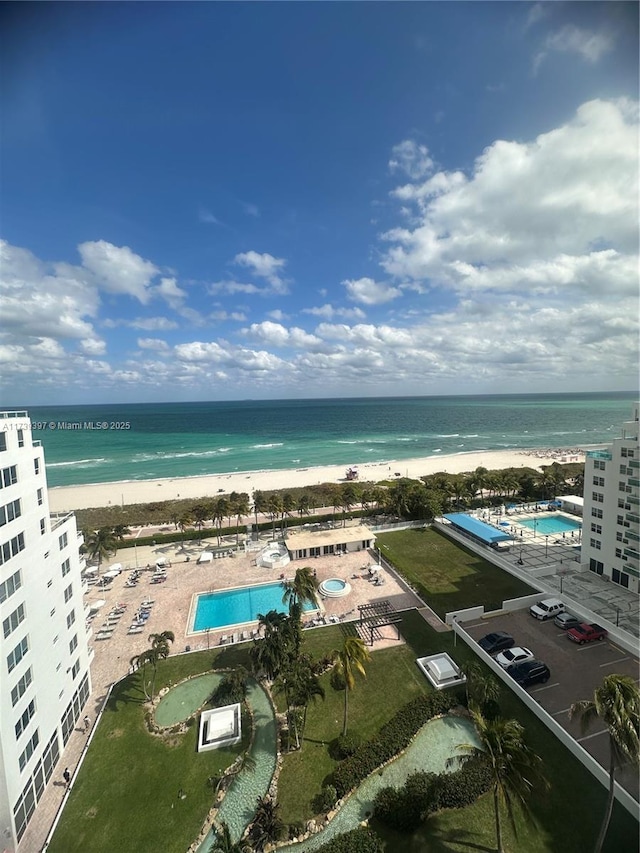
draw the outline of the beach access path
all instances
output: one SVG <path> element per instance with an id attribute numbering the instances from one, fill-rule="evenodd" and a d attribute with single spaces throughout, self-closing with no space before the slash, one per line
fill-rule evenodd
<path id="1" fill-rule="evenodd" d="M 251 497 L 255 491 L 282 490 L 326 483 L 347 483 L 345 465 L 330 466 L 204 475 L 196 477 L 127 481 L 55 487 L 49 489 L 49 503 L 51 512 L 62 512 L 96 507 L 209 497 L 222 493 L 246 493 Z M 471 472 L 480 466 L 490 470 L 530 467 L 536 469 L 554 462 L 584 462 L 584 452 L 578 449 L 559 449 L 486 451 L 359 464 L 359 482 L 376 482 L 403 477 L 415 479 L 440 472 L 451 474 Z"/>

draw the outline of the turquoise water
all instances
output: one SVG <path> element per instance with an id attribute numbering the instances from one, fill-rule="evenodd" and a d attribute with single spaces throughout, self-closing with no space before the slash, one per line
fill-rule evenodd
<path id="1" fill-rule="evenodd" d="M 256 621 L 259 613 L 265 614 L 271 610 L 284 613 L 288 612 L 288 606 L 282 602 L 284 589 L 281 582 L 251 586 L 198 595 L 193 631 L 201 631 L 211 628 L 221 628 Z M 306 611 L 316 609 L 308 603 L 302 607 Z"/>
<path id="2" fill-rule="evenodd" d="M 195 713 L 207 700 L 219 684 L 223 677 L 221 673 L 209 673 L 189 680 L 171 689 L 160 701 L 155 711 L 155 718 L 157 725 L 162 727 L 174 725 L 187 719 Z"/>
<path id="3" fill-rule="evenodd" d="M 430 771 L 438 774 L 451 771 L 456 768 L 446 768 L 447 758 L 464 754 L 457 746 L 464 743 L 480 746 L 472 724 L 467 720 L 452 716 L 446 716 L 426 723 L 404 753 L 380 772 L 373 772 L 349 798 L 339 812 L 323 831 L 312 836 L 306 841 L 285 846 L 280 850 L 301 853 L 315 850 L 336 836 L 355 828 L 371 814 L 375 797 L 379 790 L 387 786 L 400 787 L 411 773 L 418 771 Z"/>
<path id="4" fill-rule="evenodd" d="M 240 773 L 232 783 L 221 805 L 217 817 L 218 823 L 227 822 L 231 837 L 235 843 L 239 840 L 254 816 L 257 798 L 262 797 L 267 793 L 275 770 L 277 741 L 276 724 L 273 709 L 265 692 L 255 680 L 249 679 L 247 701 L 253 713 L 254 735 L 249 754 L 255 760 L 252 769 Z M 198 853 L 207 853 L 212 849 L 215 835 L 211 830 L 198 849 Z"/>
<path id="5" fill-rule="evenodd" d="M 346 585 L 345 581 L 338 579 L 327 579 L 322 585 L 324 589 L 334 592 L 339 592 L 344 590 Z"/>
<path id="6" fill-rule="evenodd" d="M 54 407 L 26 407 L 13 404 L 7 408 L 27 408 L 36 427 L 32 436 L 44 443 L 49 486 L 128 480 L 137 480 L 332 465 L 351 465 L 466 452 L 514 448 L 591 446 L 606 443 L 619 434 L 621 423 L 628 419 L 636 393 L 386 398 L 223 402 Z M 120 429 L 88 429 L 84 424 L 120 425 Z M 63 429 L 69 423 L 81 425 L 81 429 Z"/>
<path id="7" fill-rule="evenodd" d="M 563 516 L 548 517 L 544 517 L 519 521 L 518 523 L 541 535 L 552 535 L 576 531 L 581 529 L 581 524 Z"/>

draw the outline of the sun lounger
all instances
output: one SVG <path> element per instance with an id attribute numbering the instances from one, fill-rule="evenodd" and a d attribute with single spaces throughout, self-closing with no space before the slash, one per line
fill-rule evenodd
<path id="1" fill-rule="evenodd" d="M 243 642 L 248 640 L 248 635 L 246 631 L 242 631 L 240 635 L 240 640 L 243 641 Z"/>
<path id="2" fill-rule="evenodd" d="M 229 639 L 228 635 L 222 635 L 220 639 L 220 645 L 224 645 L 229 643 Z"/>
<path id="3" fill-rule="evenodd" d="M 129 635 L 142 633 L 143 629 L 140 627 L 131 627 L 127 632 Z"/>
<path id="4" fill-rule="evenodd" d="M 250 633 L 252 639 L 256 639 L 259 635 L 259 633 L 258 629 L 252 629 Z"/>

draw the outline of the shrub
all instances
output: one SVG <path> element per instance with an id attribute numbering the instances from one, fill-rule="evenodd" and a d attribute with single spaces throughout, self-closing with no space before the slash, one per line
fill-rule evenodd
<path id="1" fill-rule="evenodd" d="M 328 812 L 333 809 L 337 801 L 337 793 L 335 787 L 331 785 L 324 785 L 320 793 L 314 798 L 312 805 L 315 813 L 319 813 Z"/>
<path id="2" fill-rule="evenodd" d="M 491 769 L 488 760 L 479 756 L 468 761 L 458 770 L 450 774 L 444 774 L 440 777 L 442 782 L 439 798 L 439 808 L 459 808 L 471 804 L 480 796 L 490 790 L 493 780 Z"/>
<path id="3" fill-rule="evenodd" d="M 288 825 L 288 836 L 290 840 L 299 837 L 305 833 L 305 825 L 302 823 L 293 823 Z"/>
<path id="4" fill-rule="evenodd" d="M 362 744 L 362 739 L 360 735 L 356 733 L 349 733 L 341 735 L 332 742 L 330 749 L 330 756 L 336 759 L 341 760 L 353 755 Z"/>
<path id="5" fill-rule="evenodd" d="M 338 836 L 326 844 L 317 849 L 317 853 L 383 853 L 384 849 L 380 840 L 369 827 L 359 827 L 359 828 Z"/>
<path id="6" fill-rule="evenodd" d="M 398 711 L 391 720 L 382 727 L 376 736 L 359 747 L 353 755 L 343 761 L 333 772 L 333 781 L 340 799 L 378 767 L 393 758 L 406 747 L 417 732 L 427 721 L 449 710 L 455 702 L 454 698 L 444 693 L 435 693 L 417 697 Z"/>

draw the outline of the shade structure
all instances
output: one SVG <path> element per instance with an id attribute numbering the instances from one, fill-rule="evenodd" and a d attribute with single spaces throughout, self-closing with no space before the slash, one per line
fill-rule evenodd
<path id="1" fill-rule="evenodd" d="M 102 599 L 98 599 L 90 604 L 90 612 L 96 612 L 102 607 L 106 604 L 106 601 Z"/>

